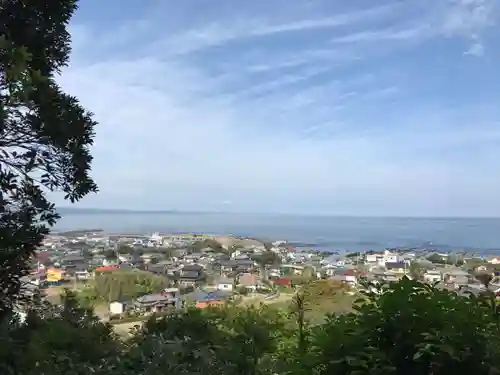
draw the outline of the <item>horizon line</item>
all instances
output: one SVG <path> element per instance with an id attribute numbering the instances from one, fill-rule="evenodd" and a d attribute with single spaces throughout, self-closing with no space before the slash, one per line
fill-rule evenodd
<path id="1" fill-rule="evenodd" d="M 500 216 L 439 216 L 417 215 L 378 215 L 363 214 L 365 215 L 353 214 L 315 213 L 293 213 L 271 212 L 242 212 L 220 211 L 197 211 L 173 209 L 156 210 L 146 209 L 112 208 L 94 208 L 70 207 L 67 206 L 63 207 L 56 207 L 57 211 L 61 210 L 66 211 L 96 213 L 118 213 L 141 214 L 209 214 L 242 215 L 255 215 L 278 216 L 328 217 L 349 218 L 377 218 L 422 219 L 500 219 Z"/>

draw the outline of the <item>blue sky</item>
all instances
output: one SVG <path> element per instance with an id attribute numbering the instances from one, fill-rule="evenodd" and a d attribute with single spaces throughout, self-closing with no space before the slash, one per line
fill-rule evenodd
<path id="1" fill-rule="evenodd" d="M 74 45 L 71 64 L 61 75 L 60 84 L 94 113 L 98 122 L 93 173 L 101 191 L 78 204 L 83 207 L 309 213 L 361 215 L 448 216 L 496 216 L 500 211 L 500 75 L 497 70 L 500 65 L 500 4 L 496 0 L 340 1 L 324 0 L 188 0 L 178 1 L 84 0 L 70 27 Z"/>

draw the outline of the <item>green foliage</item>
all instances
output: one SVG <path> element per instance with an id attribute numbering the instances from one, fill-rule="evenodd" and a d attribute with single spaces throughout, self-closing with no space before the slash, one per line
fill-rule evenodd
<path id="1" fill-rule="evenodd" d="M 489 264 L 483 259 L 479 258 L 472 258 L 467 260 L 465 264 L 467 269 L 471 271 L 480 266 L 486 265 L 489 267 L 493 266 Z"/>
<path id="2" fill-rule="evenodd" d="M 159 292 L 168 286 L 168 280 L 163 277 L 154 275 L 148 272 L 135 270 L 120 270 L 118 271 L 97 273 L 92 287 L 88 293 L 95 298 L 93 299 L 109 302 L 121 299 L 131 299 L 145 294 Z"/>
<path id="3" fill-rule="evenodd" d="M 128 361 L 125 366 L 139 370 L 147 368 L 149 374 L 180 373 L 188 373 L 209 374 L 213 373 L 234 374 L 270 374 L 272 370 L 271 364 L 273 360 L 271 354 L 276 353 L 284 332 L 284 318 L 272 310 L 263 306 L 259 308 L 238 309 L 234 308 L 201 310 L 191 309 L 183 313 L 175 314 L 158 319 L 152 318 L 133 336 L 127 356 Z M 158 355 L 160 350 L 163 355 Z"/>
<path id="4" fill-rule="evenodd" d="M 263 245 L 266 251 L 271 251 L 272 247 L 273 249 L 273 244 L 270 242 L 264 242 Z"/>
<path id="5" fill-rule="evenodd" d="M 316 275 L 316 270 L 314 267 L 306 265 L 303 270 L 302 273 L 303 278 L 310 280 L 314 280 L 317 278 Z"/>
<path id="6" fill-rule="evenodd" d="M 134 252 L 134 248 L 128 244 L 120 243 L 117 248 L 117 252 L 120 254 L 133 254 Z"/>
<path id="7" fill-rule="evenodd" d="M 426 259 L 431 262 L 437 264 L 443 264 L 447 263 L 447 257 L 442 256 L 437 254 L 431 254 L 433 255 L 429 255 Z"/>
<path id="8" fill-rule="evenodd" d="M 300 291 L 304 297 L 304 305 L 307 309 L 306 317 L 315 323 L 324 321 L 326 313 L 344 313 L 351 312 L 355 298 L 353 295 L 349 294 L 351 292 L 351 288 L 347 285 L 337 281 L 327 280 L 317 280 L 308 283 L 301 287 Z"/>
<path id="9" fill-rule="evenodd" d="M 38 374 L 91 374 L 93 369 L 98 368 L 104 361 L 114 357 L 120 353 L 122 345 L 115 336 L 110 325 L 102 322 L 89 310 L 80 307 L 77 303 L 73 294 L 66 292 L 63 298 L 63 305 L 56 307 L 43 304 L 32 305 L 28 313 L 25 323 L 14 320 L 5 323 L 0 330 L 0 338 L 2 342 L 0 353 L 0 373 L 5 374 L 33 375 Z"/>
<path id="10" fill-rule="evenodd" d="M 443 255 L 435 254 L 430 254 L 426 259 L 431 262 L 437 264 L 445 265 L 449 265 L 462 266 L 464 263 L 463 259 L 458 255 L 451 254 L 442 256 Z M 484 263 L 484 261 L 481 262 Z"/>
<path id="11" fill-rule="evenodd" d="M 421 264 L 417 261 L 412 261 L 409 267 L 409 273 L 411 277 L 415 280 L 423 280 L 423 277 L 426 270 L 426 268 Z"/>
<path id="12" fill-rule="evenodd" d="M 261 267 L 270 266 L 276 266 L 280 264 L 281 263 L 281 259 L 278 254 L 273 251 L 267 250 L 259 254 L 252 257 L 254 261 L 260 265 Z"/>
<path id="13" fill-rule="evenodd" d="M 325 281 L 317 281 L 303 287 L 295 296 L 289 313 L 280 312 L 270 306 L 243 308 L 232 306 L 209 309 L 189 309 L 160 316 L 153 316 L 132 332 L 124 342 L 113 335 L 110 326 L 99 321 L 90 310 L 79 307 L 71 294 L 65 295 L 63 306 L 30 311 L 25 326 L 14 320 L 0 328 L 0 338 L 4 344 L 0 351 L 0 369 L 7 374 L 31 375 L 47 373 L 53 375 L 71 374 L 125 375 L 146 374 L 150 375 L 171 374 L 277 374 L 299 375 L 312 374 L 357 374 L 364 375 L 381 374 L 442 375 L 495 374 L 500 364 L 500 328 L 497 303 L 488 296 L 468 298 L 405 278 L 398 283 L 393 283 L 373 292 L 368 292 L 356 304 L 353 312 L 345 314 L 330 314 L 318 324 L 308 318 L 309 312 L 319 308 L 312 298 L 331 298 L 345 290 L 343 285 Z"/>
<path id="14" fill-rule="evenodd" d="M 498 356 L 500 327 L 497 315 L 490 302 L 485 299 L 459 297 L 456 293 L 434 289 L 430 286 L 403 278 L 402 282 L 391 284 L 382 295 L 371 294 L 368 300 L 356 308 L 356 313 L 332 317 L 324 324 L 314 328 L 312 346 L 315 353 L 312 359 L 319 374 L 423 374 L 465 374 L 469 373 L 484 374 L 496 372 L 500 363 Z"/>
<path id="15" fill-rule="evenodd" d="M 29 260 L 49 229 L 59 217 L 54 206 L 46 197 L 47 191 L 61 191 L 69 201 L 73 202 L 98 189 L 89 174 L 92 159 L 89 149 L 93 142 L 95 124 L 90 113 L 81 107 L 77 99 L 62 92 L 54 78 L 68 62 L 70 49 L 70 37 L 66 27 L 76 7 L 76 0 L 56 0 L 48 2 L 29 0 L 1 1 L 0 10 L 0 249 L 0 314 L 4 315 L 19 301 L 20 277 L 27 273 Z"/>
<path id="16" fill-rule="evenodd" d="M 242 286 L 237 289 L 237 293 L 241 295 L 247 295 L 249 292 L 248 288 L 244 287 L 246 286 Z"/>
<path id="17" fill-rule="evenodd" d="M 116 252 L 115 251 L 110 249 L 111 250 L 106 250 L 104 253 L 105 258 L 109 260 L 116 260 L 117 258 Z"/>
<path id="18" fill-rule="evenodd" d="M 128 323 L 132 323 L 135 322 L 139 324 L 140 322 L 147 321 L 152 317 L 150 316 L 141 314 L 138 312 L 133 312 L 123 316 L 114 316 L 110 317 L 109 323 L 113 325 L 118 324 Z M 167 312 L 154 313 L 156 318 L 164 316 L 172 313 L 169 311 L 165 311 Z"/>
<path id="19" fill-rule="evenodd" d="M 488 287 L 493 278 L 493 277 L 491 274 L 487 273 L 479 273 L 475 275 L 475 277 L 480 283 L 486 287 Z"/>
<path id="20" fill-rule="evenodd" d="M 224 249 L 221 244 L 217 241 L 212 239 L 203 239 L 205 240 L 194 242 L 188 249 L 192 252 L 198 252 L 202 250 L 202 249 L 209 248 L 215 251 L 219 252 L 223 252 L 225 250 Z"/>
<path id="21" fill-rule="evenodd" d="M 160 247 L 155 249 L 154 248 L 155 252 L 159 253 L 166 259 L 170 259 L 176 255 L 176 249 L 167 247 Z"/>

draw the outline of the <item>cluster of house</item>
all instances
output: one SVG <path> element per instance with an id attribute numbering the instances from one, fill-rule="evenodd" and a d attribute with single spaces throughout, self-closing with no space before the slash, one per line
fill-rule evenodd
<path id="1" fill-rule="evenodd" d="M 299 277 L 326 278 L 357 286 L 361 278 L 371 280 L 396 281 L 406 275 L 411 277 L 410 267 L 413 262 L 419 262 L 426 270 L 422 275 L 423 280 L 439 286 L 473 292 L 483 290 L 479 282 L 463 268 L 433 264 L 427 260 L 425 255 L 415 252 L 388 251 L 362 254 L 355 257 L 333 255 L 329 256 L 310 250 L 302 250 L 288 247 L 286 242 L 275 242 L 270 248 L 254 242 L 227 251 L 230 245 L 223 244 L 223 249 L 203 248 L 195 252 L 188 246 L 214 236 L 185 234 L 162 236 L 156 233 L 151 236 L 134 235 L 108 236 L 101 233 L 87 233 L 77 236 L 50 236 L 45 241 L 44 248 L 40 250 L 30 279 L 34 283 L 56 284 L 69 280 L 90 280 L 96 272 L 111 272 L 126 268 L 143 270 L 168 278 L 175 287 L 166 289 L 160 293 L 142 296 L 132 301 L 113 301 L 109 307 L 111 315 L 121 315 L 128 311 L 149 312 L 161 311 L 167 308 L 178 308 L 190 303 L 200 308 L 222 303 L 232 298 L 235 291 L 243 289 L 247 291 L 269 293 L 273 286 L 293 287 Z M 254 258 L 267 251 L 274 251 L 282 261 L 280 265 L 263 267 Z M 115 250 L 122 242 L 137 250 L 147 248 L 147 251 L 122 254 Z M 494 279 L 489 287 L 500 293 L 500 284 Z M 189 286 L 194 292 L 180 294 Z M 175 249 L 167 253 L 163 252 L 164 248 Z M 492 264 L 500 259 L 490 259 Z"/>
<path id="2" fill-rule="evenodd" d="M 416 262 L 421 270 L 419 276 L 421 280 L 442 289 L 454 290 L 464 295 L 482 293 L 486 288 L 500 296 L 500 268 L 496 266 L 500 264 L 500 257 L 480 258 L 476 257 L 463 259 L 464 265 L 461 267 L 439 263 L 433 263 L 429 260 L 430 256 L 428 253 L 407 252 L 387 251 L 377 253 L 363 254 L 356 258 L 351 258 L 348 262 L 339 256 L 335 265 L 325 265 L 324 270 L 328 278 L 344 282 L 359 288 L 360 280 L 391 282 L 398 281 L 404 276 L 411 278 L 415 276 L 410 270 L 412 263 Z M 486 287 L 475 276 L 482 273 L 490 274 L 492 278 Z M 473 267 L 468 267 L 468 261 L 476 262 L 480 260 L 480 264 Z M 431 254 L 446 259 L 449 254 Z M 361 262 L 362 267 L 358 267 Z M 318 277 L 323 276 L 318 273 Z"/>
<path id="3" fill-rule="evenodd" d="M 263 281 L 262 276 L 258 274 L 253 264 L 245 268 L 235 262 L 229 263 L 224 264 L 214 263 L 210 269 L 198 264 L 182 264 L 173 272 L 163 273 L 176 287 L 165 288 L 162 292 L 144 295 L 132 300 L 124 300 L 112 301 L 109 306 L 110 316 L 122 316 L 129 313 L 135 313 L 144 314 L 161 312 L 172 308 L 176 309 L 191 305 L 197 308 L 204 308 L 224 304 L 233 298 L 236 292 L 260 292 L 266 295 L 273 295 L 270 286 Z M 106 267 L 107 272 L 119 271 L 119 267 Z M 212 281 L 207 280 L 208 275 L 212 277 Z M 98 271 L 104 272 L 104 268 Z"/>
<path id="4" fill-rule="evenodd" d="M 131 313 L 140 315 L 154 313 L 160 313 L 165 311 L 169 311 L 173 309 L 179 309 L 189 305 L 202 309 L 210 306 L 211 307 L 225 304 L 231 297 L 231 293 L 226 292 L 219 290 L 211 290 L 209 291 L 201 289 L 182 295 L 179 288 L 166 288 L 163 292 L 144 295 L 132 300 L 122 300 L 112 301 L 109 305 L 109 313 L 110 317 L 122 317 Z"/>
<path id="5" fill-rule="evenodd" d="M 111 267 L 115 266 L 144 268 L 144 264 L 153 263 L 157 260 L 163 260 L 164 254 L 154 253 L 154 249 L 162 246 L 169 247 L 187 246 L 197 241 L 205 239 L 205 235 L 182 235 L 160 236 L 156 233 L 150 236 L 136 235 L 107 235 L 101 232 L 86 232 L 77 234 L 55 234 L 47 236 L 34 261 L 30 281 L 36 284 L 42 283 L 52 285 L 71 280 L 86 280 L 92 277 L 92 270 L 102 267 Z M 141 254 L 123 255 L 118 253 L 117 248 L 122 243 L 127 244 L 135 249 L 141 250 Z M 143 254 L 145 249 L 147 253 Z"/>
<path id="6" fill-rule="evenodd" d="M 216 260 L 213 254 L 198 255 L 188 258 L 190 263 L 182 266 L 188 274 L 180 272 L 178 280 L 180 286 L 193 285 L 202 285 L 192 280 L 199 280 L 208 273 L 217 277 L 212 285 L 214 290 L 209 291 L 200 289 L 182 296 L 177 288 L 170 288 L 161 293 L 141 297 L 134 301 L 113 301 L 110 311 L 114 314 L 120 314 L 129 309 L 142 312 L 161 311 L 168 307 L 183 307 L 189 302 L 199 308 L 221 304 L 232 298 L 235 290 L 242 287 L 253 292 L 261 289 L 265 294 L 270 292 L 269 285 L 292 287 L 307 270 L 312 271 L 312 277 L 335 280 L 359 288 L 361 279 L 390 282 L 401 280 L 402 276 L 412 277 L 409 271 L 412 262 L 418 262 L 426 269 L 421 275 L 423 280 L 440 288 L 456 290 L 464 294 L 482 292 L 485 287 L 478 282 L 472 274 L 458 267 L 433 264 L 424 257 L 413 253 L 400 254 L 396 252 L 387 251 L 377 254 L 368 254 L 356 259 L 337 256 L 320 259 L 317 254 L 305 252 L 292 252 L 288 250 L 281 251 L 282 263 L 279 267 L 269 267 L 265 270 L 259 269 L 252 260 L 241 255 L 247 251 L 239 251 L 228 258 Z M 496 293 L 500 293 L 500 278 L 493 279 L 488 287 Z M 484 271 L 488 266 L 479 266 L 476 271 Z"/>

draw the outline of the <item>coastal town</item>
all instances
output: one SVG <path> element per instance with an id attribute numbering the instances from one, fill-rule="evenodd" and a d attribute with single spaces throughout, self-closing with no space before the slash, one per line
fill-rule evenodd
<path id="1" fill-rule="evenodd" d="M 260 303 L 289 303 L 296 289 L 315 280 L 324 280 L 344 286 L 352 295 L 362 290 L 367 281 L 378 282 L 395 282 L 405 276 L 427 282 L 439 288 L 454 290 L 465 295 L 469 293 L 477 294 L 487 289 L 500 295 L 500 279 L 496 276 L 500 270 L 500 257 L 487 258 L 462 254 L 443 254 L 421 249 L 389 249 L 380 252 L 348 253 L 341 255 L 304 248 L 291 247 L 286 241 L 269 242 L 247 238 L 202 234 L 129 235 L 109 234 L 96 230 L 55 233 L 47 237 L 38 252 L 29 276 L 25 277 L 25 284 L 31 292 L 40 291 L 43 297 L 55 303 L 65 289 L 73 290 L 81 300 L 94 307 L 100 318 L 115 323 L 133 322 L 155 313 L 163 313 L 188 306 L 203 308 L 231 303 L 237 304 Z"/>

